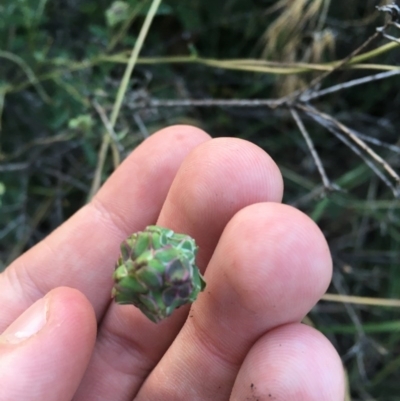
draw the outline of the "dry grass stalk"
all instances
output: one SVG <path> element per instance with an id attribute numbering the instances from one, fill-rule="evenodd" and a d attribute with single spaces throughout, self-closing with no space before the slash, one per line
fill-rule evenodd
<path id="1" fill-rule="evenodd" d="M 335 48 L 335 37 L 332 31 L 328 29 L 323 29 L 325 22 L 327 12 L 331 2 L 330 0 L 281 0 L 274 6 L 273 11 L 281 11 L 281 15 L 269 26 L 263 35 L 261 40 L 263 48 L 262 55 L 263 57 L 290 63 L 298 61 L 312 63 L 317 63 L 321 61 L 326 53 L 333 55 Z M 306 82 L 298 76 L 289 76 L 279 78 L 277 84 L 277 93 L 280 97 L 303 87 Z"/>

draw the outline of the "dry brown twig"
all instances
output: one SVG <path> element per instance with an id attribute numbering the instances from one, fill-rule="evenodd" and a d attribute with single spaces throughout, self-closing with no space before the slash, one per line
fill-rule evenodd
<path id="1" fill-rule="evenodd" d="M 386 38 L 392 41 L 396 42 L 400 44 L 400 40 L 397 38 L 393 36 L 389 35 L 385 32 L 387 27 L 389 26 L 393 26 L 399 29 L 400 29 L 400 24 L 398 23 L 400 20 L 400 6 L 399 6 L 394 3 L 390 4 L 392 5 L 379 6 L 375 7 L 380 11 L 385 12 L 389 14 L 391 18 L 391 22 L 390 20 L 385 26 L 376 28 L 376 31 L 381 34 Z"/>
<path id="2" fill-rule="evenodd" d="M 309 134 L 297 112 L 293 107 L 290 107 L 290 111 L 292 116 L 302 135 L 309 149 L 311 155 L 318 170 L 322 180 L 325 190 L 336 190 L 339 188 L 333 184 L 328 178 L 322 162 L 316 150 L 313 142 Z"/>
<path id="3" fill-rule="evenodd" d="M 379 178 L 384 182 L 386 186 L 390 188 L 393 194 L 396 198 L 400 197 L 399 184 L 400 178 L 387 162 L 378 155 L 350 129 L 332 117 L 310 106 L 298 105 L 302 110 L 318 123 L 324 127 L 348 147 L 364 161 L 377 176 Z M 393 184 L 382 172 L 376 165 L 376 164 L 380 165 L 387 173 L 395 179 L 396 185 Z M 367 153 L 372 159 L 368 158 L 365 153 Z"/>
<path id="4" fill-rule="evenodd" d="M 376 8 L 380 11 L 387 12 L 391 15 L 391 21 L 386 22 L 384 26 L 377 28 L 375 33 L 369 37 L 366 41 L 328 71 L 324 72 L 309 83 L 306 88 L 300 91 L 296 91 L 284 97 L 276 99 L 182 99 L 178 100 L 162 99 L 145 99 L 127 105 L 131 109 L 169 107 L 267 107 L 272 109 L 281 108 L 288 108 L 290 113 L 305 141 L 320 175 L 325 191 L 339 190 L 340 188 L 331 182 L 328 177 L 313 143 L 312 139 L 298 113 L 299 110 L 325 128 L 341 141 L 360 157 L 371 169 L 391 190 L 395 197 L 400 197 L 400 177 L 392 167 L 365 142 L 369 142 L 379 146 L 383 146 L 393 151 L 399 152 L 400 148 L 393 145 L 383 143 L 377 139 L 363 135 L 348 127 L 333 117 L 312 107 L 309 102 L 327 95 L 357 86 L 389 78 L 400 74 L 400 67 L 389 71 L 382 72 L 342 83 L 320 90 L 316 90 L 328 76 L 350 63 L 355 56 L 359 54 L 371 43 L 379 37 L 384 37 L 392 41 L 400 43 L 399 39 L 387 34 L 386 30 L 390 25 L 400 29 L 398 21 L 400 17 L 400 7 L 393 4 Z"/>

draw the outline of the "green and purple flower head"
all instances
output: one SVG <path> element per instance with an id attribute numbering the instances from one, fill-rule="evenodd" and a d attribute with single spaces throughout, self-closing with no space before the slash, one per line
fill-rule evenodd
<path id="1" fill-rule="evenodd" d="M 171 315 L 173 311 L 181 306 L 195 301 L 199 293 L 204 290 L 206 284 L 195 263 L 196 256 L 198 248 L 193 238 L 184 234 L 176 234 L 171 230 L 157 226 L 149 226 L 143 231 L 134 233 L 121 244 L 121 252 L 113 277 L 115 283 L 112 291 L 112 295 L 117 303 L 124 304 L 132 304 L 139 308 L 150 320 L 156 323 Z"/>

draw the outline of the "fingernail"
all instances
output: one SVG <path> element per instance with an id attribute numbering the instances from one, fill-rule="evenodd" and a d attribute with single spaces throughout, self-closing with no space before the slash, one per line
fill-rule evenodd
<path id="1" fill-rule="evenodd" d="M 36 302 L 24 312 L 0 335 L 0 341 L 14 344 L 19 343 L 29 338 L 39 332 L 45 325 L 47 320 L 48 302 L 48 298 L 42 298 Z"/>

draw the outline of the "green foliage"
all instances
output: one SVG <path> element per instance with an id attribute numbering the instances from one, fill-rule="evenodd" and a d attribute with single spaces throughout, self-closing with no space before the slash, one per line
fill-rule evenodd
<path id="1" fill-rule="evenodd" d="M 277 160 L 285 180 L 285 201 L 303 210 L 321 226 L 329 242 L 335 262 L 335 279 L 330 291 L 376 298 L 400 298 L 399 250 L 400 234 L 399 202 L 362 160 L 336 138 L 309 119 L 304 120 L 329 177 L 344 190 L 324 197 L 318 172 L 298 129 L 287 111 L 261 108 L 164 108 L 134 109 L 132 103 L 151 99 L 212 98 L 246 99 L 279 97 L 303 86 L 321 72 L 309 71 L 304 64 L 326 69 L 327 63 L 346 57 L 381 25 L 384 17 L 375 10 L 378 1 L 349 0 L 321 1 L 301 0 L 304 7 L 297 7 L 300 2 L 264 0 L 195 1 L 163 0 L 148 35 L 128 87 L 112 140 L 102 118 L 110 116 L 125 67 L 150 6 L 150 1 L 73 0 L 2 0 L 0 11 L 0 269 L 43 238 L 87 202 L 95 178 L 105 179 L 114 169 L 116 154 L 122 159 L 149 134 L 166 125 L 188 121 L 205 129 L 214 136 L 239 136 L 260 145 Z M 321 305 L 310 315 L 317 327 L 324 330 L 342 355 L 349 355 L 346 360 L 353 396 L 360 397 L 367 392 L 378 399 L 393 400 L 398 396 L 398 327 L 390 322 L 399 320 L 397 311 L 375 307 Z M 397 147 L 386 148 L 398 142 L 400 101 L 398 76 L 328 95 L 314 104 L 357 131 L 381 141 L 387 147 L 373 147 L 396 168 L 400 166 Z M 371 55 L 359 63 L 397 67 L 400 50 L 396 46 Z M 325 87 L 375 73 L 364 66 L 334 73 L 323 83 Z M 98 171 L 99 152 L 106 138 L 111 141 L 111 150 L 106 154 L 104 167 Z M 378 39 L 364 51 L 370 51 L 386 44 L 388 40 Z M 361 360 L 347 353 L 355 345 L 359 347 Z M 287 63 L 300 62 L 304 65 L 289 73 Z M 359 360 L 363 361 L 368 381 L 362 374 Z M 389 351 L 383 354 L 377 344 Z M 394 29 L 391 34 L 400 36 Z"/>

